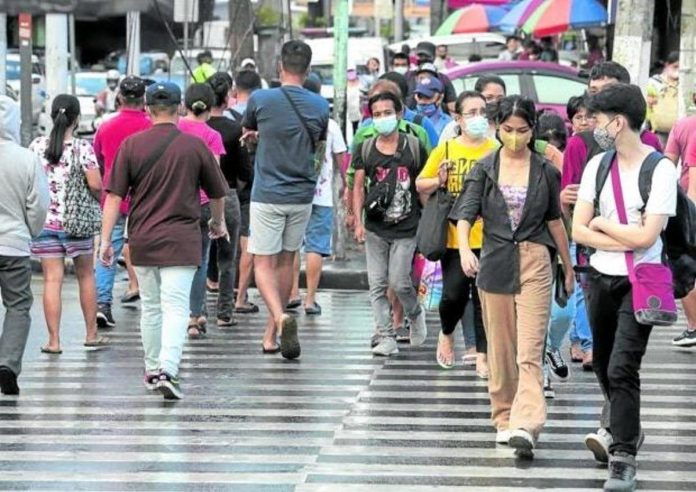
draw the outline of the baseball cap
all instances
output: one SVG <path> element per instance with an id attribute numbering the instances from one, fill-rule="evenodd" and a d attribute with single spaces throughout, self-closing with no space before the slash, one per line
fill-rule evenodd
<path id="1" fill-rule="evenodd" d="M 146 103 L 149 105 L 177 105 L 181 103 L 181 90 L 175 83 L 163 81 L 153 84 L 148 87 L 146 91 Z"/>
<path id="2" fill-rule="evenodd" d="M 435 58 L 436 47 L 433 43 L 426 41 L 422 41 L 417 44 L 416 51 L 416 55 L 424 54 L 428 55 L 432 58 Z"/>
<path id="3" fill-rule="evenodd" d="M 444 88 L 442 82 L 438 78 L 434 77 L 425 78 L 420 81 L 417 86 L 415 92 L 417 94 L 428 98 L 432 97 L 437 93 L 442 93 Z"/>
<path id="4" fill-rule="evenodd" d="M 425 63 L 420 65 L 417 71 L 417 73 L 428 72 L 437 75 L 438 73 L 437 67 L 432 63 Z"/>
<path id="5" fill-rule="evenodd" d="M 129 75 L 122 80 L 119 85 L 119 91 L 124 97 L 129 98 L 137 99 L 142 97 L 145 93 L 146 85 L 144 80 L 136 76 Z"/>

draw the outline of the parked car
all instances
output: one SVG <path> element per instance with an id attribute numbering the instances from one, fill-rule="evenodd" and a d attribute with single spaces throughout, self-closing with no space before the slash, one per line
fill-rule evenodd
<path id="1" fill-rule="evenodd" d="M 168 72 L 170 60 L 166 52 L 145 52 L 140 54 L 140 75 L 143 77 L 147 77 L 155 73 L 159 74 Z M 119 58 L 117 65 L 117 70 L 122 74 L 126 74 L 127 70 L 127 62 L 125 54 Z"/>
<path id="2" fill-rule="evenodd" d="M 587 80 L 579 75 L 578 70 L 553 63 L 530 61 L 484 61 L 477 63 L 455 67 L 445 72 L 450 78 L 458 94 L 466 90 L 473 90 L 477 80 L 482 74 L 493 74 L 502 78 L 506 85 L 508 95 L 522 95 L 531 99 L 536 103 L 538 110 L 545 109 L 553 109 L 567 119 L 566 105 L 570 97 L 581 95 L 587 90 Z"/>
<path id="3" fill-rule="evenodd" d="M 32 55 L 32 106 L 33 124 L 37 123 L 42 110 L 43 104 L 46 98 L 46 91 L 45 78 L 39 62 L 39 58 L 35 55 Z M 6 76 L 7 84 L 16 95 L 19 101 L 20 95 L 21 84 L 20 75 L 20 54 L 12 51 L 6 54 Z"/>

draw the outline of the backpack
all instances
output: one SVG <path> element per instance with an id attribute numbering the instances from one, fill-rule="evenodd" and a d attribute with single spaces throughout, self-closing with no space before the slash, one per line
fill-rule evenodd
<path id="1" fill-rule="evenodd" d="M 676 183 L 677 189 L 677 198 L 676 215 L 668 219 L 667 225 L 661 236 L 663 243 L 663 259 L 673 272 L 675 298 L 679 299 L 684 297 L 693 289 L 696 282 L 696 206 Z M 650 194 L 653 175 L 658 164 L 665 158 L 663 154 L 654 151 L 642 163 L 639 176 L 639 191 L 644 204 L 641 212 L 644 211 Z M 599 195 L 610 173 L 610 168 L 615 156 L 615 151 L 611 150 L 606 152 L 601 161 L 596 176 L 595 214 L 599 216 Z"/>
<path id="2" fill-rule="evenodd" d="M 653 107 L 651 112 L 650 121 L 653 130 L 660 133 L 669 133 L 677 120 L 678 114 L 678 90 L 677 86 L 665 83 L 662 79 L 656 78 L 662 85 L 659 90 L 657 96 L 657 101 Z"/>

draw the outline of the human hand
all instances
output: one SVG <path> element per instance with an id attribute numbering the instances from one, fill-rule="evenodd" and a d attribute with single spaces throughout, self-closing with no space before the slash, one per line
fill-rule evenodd
<path id="1" fill-rule="evenodd" d="M 109 267 L 113 265 L 114 256 L 114 252 L 113 247 L 110 241 L 106 241 L 102 240 L 101 243 L 99 253 L 99 259 L 104 266 Z"/>
<path id="2" fill-rule="evenodd" d="M 467 277 L 474 277 L 478 273 L 479 267 L 479 261 L 475 254 L 470 250 L 468 250 L 461 254 L 461 266 L 464 273 Z"/>
<path id="3" fill-rule="evenodd" d="M 569 185 L 561 191 L 560 196 L 560 200 L 562 204 L 566 206 L 575 205 L 577 201 L 578 195 L 579 185 Z"/>

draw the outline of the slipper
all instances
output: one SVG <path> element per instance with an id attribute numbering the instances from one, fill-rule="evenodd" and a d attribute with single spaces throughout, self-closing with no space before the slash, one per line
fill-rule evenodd
<path id="1" fill-rule="evenodd" d="M 301 353 L 301 349 L 298 337 L 298 329 L 297 322 L 292 316 L 284 315 L 281 326 L 280 341 L 281 339 L 280 347 L 282 355 L 285 359 L 291 360 L 299 357 Z"/>
<path id="2" fill-rule="evenodd" d="M 308 307 L 305 307 L 305 314 L 308 315 L 320 315 L 322 314 L 322 310 L 320 305 L 316 302 L 314 302 L 312 306 Z"/>
<path id="3" fill-rule="evenodd" d="M 135 302 L 139 300 L 140 300 L 140 295 L 139 291 L 134 291 L 136 292 L 126 292 L 121 298 L 121 303 L 126 304 Z"/>
<path id="4" fill-rule="evenodd" d="M 234 308 L 234 312 L 238 314 L 251 314 L 258 313 L 260 310 L 258 306 L 253 303 L 249 303 L 245 306 L 237 307 Z"/>
<path id="5" fill-rule="evenodd" d="M 108 346 L 109 339 L 106 337 L 98 337 L 96 340 L 92 341 L 86 341 L 84 344 L 85 347 L 93 348 L 98 347 L 103 347 Z"/>
<path id="6" fill-rule="evenodd" d="M 40 350 L 41 350 L 42 353 L 57 355 L 62 354 L 62 350 L 60 349 L 50 349 L 50 348 L 46 346 L 42 346 Z"/>
<path id="7" fill-rule="evenodd" d="M 281 347 L 277 346 L 271 349 L 267 349 L 262 345 L 262 353 L 265 354 L 275 354 L 279 353 L 281 349 L 279 348 Z"/>
<path id="8" fill-rule="evenodd" d="M 438 338 L 438 342 L 436 356 L 437 361 L 440 367 L 444 369 L 452 369 L 455 364 L 455 360 L 454 351 L 452 351 L 451 357 L 447 358 L 441 349 L 442 345 L 446 338 L 446 334 L 445 336 L 441 331 Z"/>
<path id="9" fill-rule="evenodd" d="M 287 310 L 295 309 L 301 306 L 302 302 L 303 301 L 299 298 L 295 299 L 292 299 L 287 303 L 286 308 Z"/>

